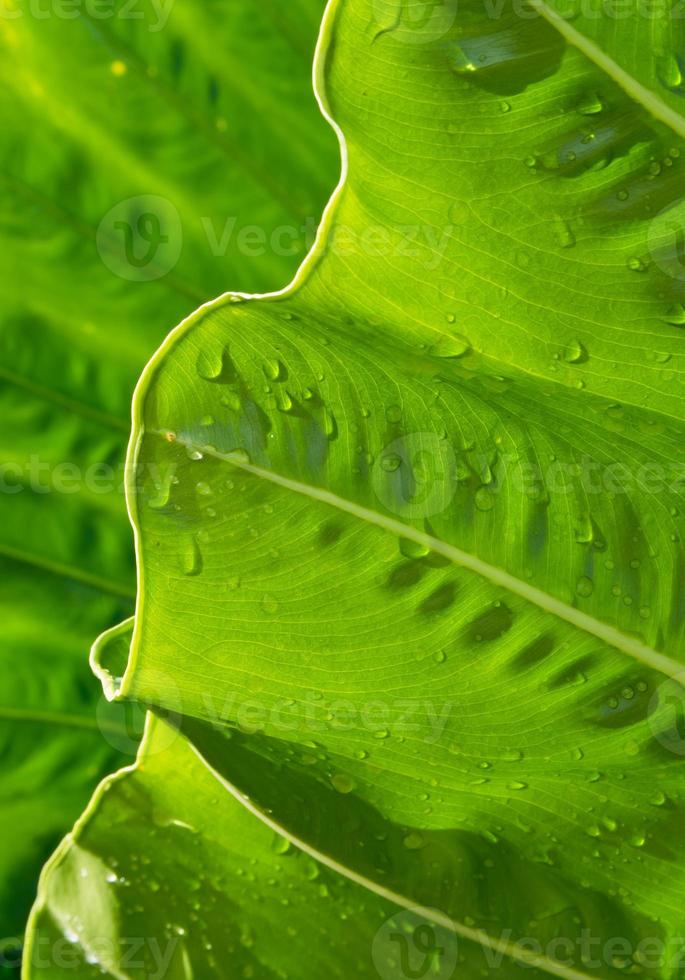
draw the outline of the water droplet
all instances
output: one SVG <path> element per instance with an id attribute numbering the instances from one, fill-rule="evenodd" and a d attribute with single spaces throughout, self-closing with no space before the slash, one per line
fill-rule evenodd
<path id="1" fill-rule="evenodd" d="M 490 511 L 494 508 L 495 502 L 495 497 L 486 486 L 482 486 L 475 492 L 475 503 L 476 507 L 479 511 L 486 512 Z"/>
<path id="2" fill-rule="evenodd" d="M 203 567 L 203 559 L 198 542 L 195 538 L 191 538 L 184 549 L 181 556 L 181 569 L 184 574 L 191 577 L 201 574 Z"/>
<path id="3" fill-rule="evenodd" d="M 263 371 L 268 381 L 277 382 L 286 376 L 285 366 L 277 359 L 269 359 L 263 363 Z"/>
<path id="4" fill-rule="evenodd" d="M 284 390 L 279 390 L 276 400 L 278 410 L 284 413 L 288 413 L 292 411 L 294 407 L 293 399 L 287 391 L 283 389 Z"/>
<path id="5" fill-rule="evenodd" d="M 354 781 L 350 776 L 343 774 L 336 774 L 331 777 L 331 782 L 335 790 L 340 793 L 346 795 L 354 791 L 356 785 Z"/>
<path id="6" fill-rule="evenodd" d="M 563 349 L 563 359 L 569 363 L 579 363 L 587 360 L 587 351 L 581 341 L 575 339 L 567 343 Z"/>
<path id="7" fill-rule="evenodd" d="M 222 395 L 220 400 L 222 405 L 236 412 L 241 409 L 241 401 L 239 396 L 236 392 L 228 390 Z"/>
<path id="8" fill-rule="evenodd" d="M 419 850 L 426 845 L 423 836 L 417 832 L 412 832 L 404 838 L 403 843 L 408 850 Z"/>
<path id="9" fill-rule="evenodd" d="M 594 583 L 588 576 L 582 576 L 578 581 L 576 585 L 576 594 L 580 597 L 586 598 L 592 595 L 594 590 Z"/>
<path id="10" fill-rule="evenodd" d="M 160 510 L 164 508 L 169 504 L 171 492 L 172 480 L 167 477 L 160 484 L 155 486 L 148 499 L 148 505 L 154 510 Z"/>
<path id="11" fill-rule="evenodd" d="M 227 454 L 227 459 L 238 464 L 250 464 L 251 460 L 248 452 L 244 449 L 237 448 Z"/>
<path id="12" fill-rule="evenodd" d="M 430 554 L 430 549 L 425 544 L 404 538 L 399 538 L 399 544 L 400 552 L 406 558 L 415 560 L 423 558 Z"/>
<path id="13" fill-rule="evenodd" d="M 664 319 L 666 323 L 679 327 L 685 327 L 685 305 L 678 303 L 670 307 Z"/>
<path id="14" fill-rule="evenodd" d="M 391 473 L 397 471 L 402 464 L 402 460 L 400 456 L 394 453 L 390 453 L 381 457 L 381 466 L 384 471 Z"/>
<path id="15" fill-rule="evenodd" d="M 632 271 L 640 273 L 644 273 L 647 269 L 647 265 L 638 257 L 632 257 L 627 260 L 627 268 Z"/>
<path id="16" fill-rule="evenodd" d="M 685 86 L 683 82 L 683 75 L 680 60 L 675 54 L 666 54 L 657 57 L 656 62 L 656 66 L 657 76 L 661 84 L 670 91 L 679 93 L 685 90 Z"/>
<path id="17" fill-rule="evenodd" d="M 554 226 L 555 236 L 559 244 L 563 248 L 570 248 L 576 245 L 576 237 L 568 221 L 558 216 L 554 221 Z"/>
<path id="18" fill-rule="evenodd" d="M 601 97 L 595 92 L 585 94 L 578 106 L 578 112 L 581 114 L 586 116 L 599 114 L 603 111 L 605 107 Z"/>
<path id="19" fill-rule="evenodd" d="M 452 68 L 458 74 L 463 74 L 468 75 L 477 71 L 478 67 L 465 49 L 459 45 L 455 45 L 452 50 Z"/>
<path id="20" fill-rule="evenodd" d="M 436 343 L 431 346 L 430 351 L 434 356 L 447 359 L 451 358 L 455 359 L 460 358 L 467 354 L 471 349 L 469 341 L 464 337 L 458 334 L 442 336 Z"/>
<path id="21" fill-rule="evenodd" d="M 583 544 L 593 543 L 595 534 L 593 522 L 589 513 L 583 513 L 576 518 L 575 523 L 575 542 Z"/>
<path id="22" fill-rule="evenodd" d="M 337 422 L 332 412 L 327 407 L 323 414 L 323 427 L 324 433 L 330 441 L 336 438 L 338 431 Z"/>
<path id="23" fill-rule="evenodd" d="M 279 835 L 275 835 L 272 842 L 272 852 L 278 855 L 285 855 L 292 851 L 292 845 L 287 839 Z"/>
<path id="24" fill-rule="evenodd" d="M 197 373 L 203 380 L 218 384 L 229 384 L 236 380 L 237 376 L 227 347 L 222 350 L 217 349 L 211 350 L 202 350 L 198 356 L 196 364 Z"/>

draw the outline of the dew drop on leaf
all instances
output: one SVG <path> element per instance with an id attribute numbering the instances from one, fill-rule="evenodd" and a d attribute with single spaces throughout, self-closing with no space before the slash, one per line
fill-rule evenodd
<path id="1" fill-rule="evenodd" d="M 578 363 L 587 360 L 587 350 L 579 340 L 575 339 L 569 342 L 563 349 L 563 359 L 569 363 Z"/>
<path id="2" fill-rule="evenodd" d="M 279 835 L 275 835 L 272 844 L 272 852 L 278 855 L 287 855 L 292 849 L 292 845 L 287 839 Z"/>
<path id="3" fill-rule="evenodd" d="M 681 94 L 685 93 L 685 87 L 680 59 L 673 53 L 660 55 L 656 60 L 656 66 L 657 76 L 661 84 L 670 91 Z"/>
<path id="4" fill-rule="evenodd" d="M 336 774 L 331 777 L 331 782 L 335 790 L 340 793 L 346 795 L 351 793 L 355 788 L 355 782 L 351 777 L 345 774 Z"/>
<path id="5" fill-rule="evenodd" d="M 600 114 L 604 109 L 604 105 L 600 96 L 595 92 L 591 92 L 584 95 L 578 106 L 578 112 L 582 115 L 588 116 Z"/>
<path id="6" fill-rule="evenodd" d="M 400 538 L 399 543 L 399 548 L 402 555 L 409 559 L 419 559 L 425 557 L 430 554 L 430 550 L 425 544 L 414 541 L 410 539 Z"/>
<path id="7" fill-rule="evenodd" d="M 266 378 L 272 382 L 276 382 L 285 376 L 285 368 L 279 360 L 275 359 L 269 359 L 263 363 L 263 371 Z"/>
<path id="8" fill-rule="evenodd" d="M 434 356 L 447 359 L 451 358 L 456 359 L 463 357 L 471 350 L 471 346 L 468 340 L 464 337 L 457 334 L 442 336 L 431 348 L 431 352 Z"/>
<path id="9" fill-rule="evenodd" d="M 495 502 L 494 495 L 488 490 L 486 486 L 482 486 L 476 491 L 475 498 L 475 504 L 478 510 L 483 512 L 487 512 L 493 509 Z"/>
<path id="10" fill-rule="evenodd" d="M 665 322 L 678 327 L 685 327 L 685 305 L 678 303 L 669 308 L 664 318 Z"/>
<path id="11" fill-rule="evenodd" d="M 644 273 L 647 269 L 647 267 L 643 260 L 638 257 L 632 257 L 627 260 L 627 268 L 632 271 L 640 273 Z"/>
<path id="12" fill-rule="evenodd" d="M 203 557 L 198 543 L 195 538 L 191 538 L 187 543 L 181 555 L 181 569 L 184 574 L 191 577 L 199 575 L 203 569 Z"/>
<path id="13" fill-rule="evenodd" d="M 402 463 L 402 460 L 400 456 L 394 453 L 390 453 L 381 457 L 381 466 L 384 471 L 389 473 L 396 472 L 400 467 Z"/>

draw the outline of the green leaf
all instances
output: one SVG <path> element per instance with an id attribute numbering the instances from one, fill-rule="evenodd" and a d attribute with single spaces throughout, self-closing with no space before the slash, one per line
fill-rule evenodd
<path id="1" fill-rule="evenodd" d="M 683 167 L 680 139 L 609 73 L 548 20 L 505 6 L 497 16 L 474 1 L 413 9 L 393 1 L 338 0 L 328 10 L 319 75 L 346 143 L 349 173 L 329 210 L 321 240 L 289 290 L 268 298 L 225 297 L 178 328 L 147 368 L 135 401 L 130 498 L 138 539 L 140 595 L 129 663 L 123 676 L 96 653 L 96 666 L 114 694 L 177 712 L 186 736 L 219 778 L 249 796 L 251 807 L 340 873 L 399 904 L 428 906 L 462 938 L 482 942 L 480 971 L 493 944 L 523 942 L 542 952 L 544 972 L 566 977 L 671 976 L 680 948 L 685 786 L 682 773 L 683 567 L 683 283 L 681 247 Z M 153 465 L 170 475 L 162 496 L 147 477 Z"/>
<path id="2" fill-rule="evenodd" d="M 317 860 L 252 812 L 235 790 L 228 793 L 173 727 L 151 720 L 137 765 L 105 781 L 72 835 L 52 858 L 44 878 L 45 884 L 34 913 L 32 937 L 27 950 L 27 963 L 33 964 L 32 975 L 99 977 L 102 973 L 133 978 L 208 976 L 335 978 L 403 976 L 402 967 L 447 979 L 459 961 L 461 971 L 481 967 L 482 950 L 426 915 L 434 910 L 401 909 Z M 500 950 L 491 950 L 491 964 L 505 980 L 518 974 Z M 535 980 L 544 975 L 528 963 L 527 974 Z"/>
<path id="3" fill-rule="evenodd" d="M 630 94 L 647 106 L 655 116 L 668 124 L 681 136 L 685 135 L 682 98 L 685 94 L 685 56 L 683 52 L 685 29 L 682 6 L 675 0 L 642 3 L 637 0 L 618 0 L 604 3 L 597 0 L 554 0 L 535 0 L 534 7 L 546 17 L 574 44 L 596 61 Z M 622 22 L 617 30 L 616 21 Z"/>
<path id="4" fill-rule="evenodd" d="M 103 707 L 86 662 L 93 636 L 131 613 L 135 594 L 134 561 L 123 491 L 125 451 L 133 386 L 145 362 L 171 326 L 221 290 L 226 279 L 252 291 L 289 281 L 337 174 L 337 147 L 312 98 L 310 61 L 323 0 L 297 0 L 282 11 L 272 3 L 146 3 L 63 5 L 3 4 L 0 19 L 0 161 L 0 241 L 4 260 L 0 299 L 0 394 L 2 417 L 0 564 L 3 578 L 0 719 L 3 754 L 3 783 L 0 822 L 4 842 L 0 864 L 0 937 L 21 937 L 40 867 L 85 804 L 99 777 L 136 751 L 126 714 Z"/>

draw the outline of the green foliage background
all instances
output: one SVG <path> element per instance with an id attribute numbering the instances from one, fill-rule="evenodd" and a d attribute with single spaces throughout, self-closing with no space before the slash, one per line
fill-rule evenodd
<path id="1" fill-rule="evenodd" d="M 0 671 L 0 752 L 3 770 L 0 800 L 0 938 L 21 937 L 43 863 L 80 813 L 100 777 L 134 758 L 138 716 L 107 706 L 87 664 L 88 649 L 99 632 L 131 613 L 135 594 L 134 557 L 123 492 L 123 465 L 134 385 L 143 365 L 174 324 L 229 286 L 259 292 L 285 286 L 300 262 L 339 171 L 337 142 L 316 108 L 311 86 L 311 64 L 323 0 L 295 0 L 290 3 L 177 0 L 163 9 L 151 4 L 28 4 L 4 0 L 0 8 L 0 247 L 4 259 L 0 291 L 0 399 L 3 487 L 0 526 Z M 172 269 L 152 281 L 132 281 L 117 220 L 135 221 L 138 211 L 124 202 L 144 196 L 137 209 L 160 208 L 182 227 L 182 251 Z M 286 226 L 283 247 L 273 246 L 271 233 Z M 225 229 L 234 230 L 229 243 L 221 242 Z"/>

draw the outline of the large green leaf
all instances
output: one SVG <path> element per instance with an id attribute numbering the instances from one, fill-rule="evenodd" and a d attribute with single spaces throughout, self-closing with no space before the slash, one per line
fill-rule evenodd
<path id="1" fill-rule="evenodd" d="M 48 865 L 27 955 L 35 973 L 57 978 L 98 976 L 183 979 L 196 976 L 279 977 L 380 977 L 389 980 L 406 975 L 438 977 L 447 980 L 457 968 L 469 976 L 519 977 L 522 969 L 505 956 L 505 944 L 484 956 L 480 945 L 431 920 L 438 910 L 402 909 L 311 857 L 301 846 L 249 811 L 249 801 L 224 787 L 172 727 L 152 721 L 136 765 L 103 782 L 88 811 Z M 532 980 L 545 976 L 523 949 L 518 951 Z M 238 736 L 232 746 L 239 757 L 245 750 Z M 127 908 L 124 917 L 115 913 L 119 904 Z"/>
<path id="2" fill-rule="evenodd" d="M 37 971 L 56 977 L 113 975 L 139 978 L 229 975 L 248 977 L 394 977 L 402 961 L 402 933 L 406 935 L 408 962 L 436 964 L 432 974 L 448 978 L 447 964 L 477 965 L 478 947 L 466 941 L 460 948 L 447 928 L 430 926 L 419 911 L 402 911 L 318 862 L 258 820 L 221 786 L 174 730 L 157 723 L 150 727 L 137 766 L 104 782 L 92 804 L 98 818 L 86 815 L 50 863 L 42 899 L 35 913 L 37 927 L 27 955 Z M 124 892 L 129 913 L 121 920 L 111 913 Z M 420 932 L 413 943 L 414 930 L 428 929 L 424 950 Z M 447 954 L 441 971 L 437 949 Z M 211 830 L 206 825 L 206 811 L 212 812 Z M 493 965 L 502 958 L 493 950 Z"/>
<path id="3" fill-rule="evenodd" d="M 526 942 L 546 955 L 545 970 L 561 976 L 677 976 L 685 866 L 679 834 L 685 822 L 680 673 L 683 665 L 683 321 L 681 143 L 609 63 L 546 19 L 505 5 L 497 14 L 477 2 L 407 5 L 391 0 L 338 0 L 328 9 L 319 72 L 347 145 L 349 173 L 328 214 L 322 237 L 291 289 L 269 298 L 225 297 L 173 333 L 146 370 L 136 398 L 130 500 L 138 537 L 140 594 L 127 669 L 96 653 L 96 665 L 111 693 L 177 712 L 186 735 L 217 777 L 249 796 L 251 807 L 340 873 L 399 904 L 428 906 L 464 940 Z M 168 475 L 162 490 L 147 477 L 153 464 Z"/>
<path id="4" fill-rule="evenodd" d="M 3 578 L 0 719 L 4 771 L 0 805 L 0 937 L 21 936 L 41 865 L 84 806 L 97 780 L 136 746 L 131 735 L 97 703 L 97 688 L 87 668 L 87 651 L 97 633 L 129 613 L 135 596 L 134 563 L 123 492 L 124 457 L 133 385 L 147 358 L 169 330 L 199 303 L 216 295 L 227 279 L 251 290 L 285 284 L 294 272 L 338 171 L 336 140 L 318 113 L 311 90 L 311 59 L 323 0 L 297 0 L 284 9 L 256 0 L 127 4 L 39 5 L 0 3 L 1 159 L 0 241 L 4 267 L 0 291 L 0 393 L 2 416 L 0 563 Z M 144 264 L 155 215 L 169 240 Z M 125 224 L 132 228 L 134 264 L 127 261 Z"/>

